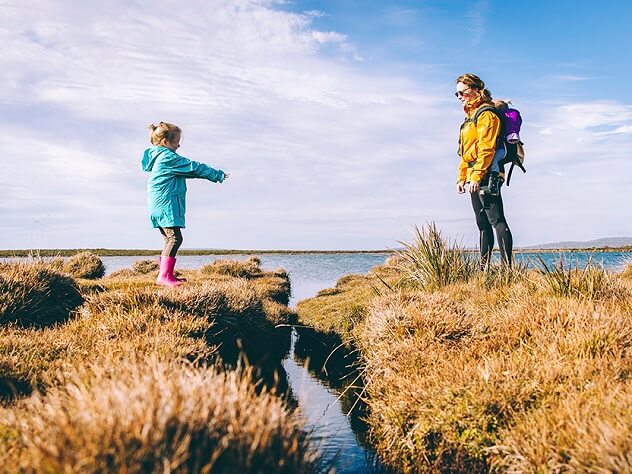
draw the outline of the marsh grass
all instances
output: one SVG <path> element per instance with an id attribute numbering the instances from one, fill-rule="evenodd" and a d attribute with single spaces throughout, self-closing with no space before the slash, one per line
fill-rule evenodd
<path id="1" fill-rule="evenodd" d="M 244 261 L 234 260 L 217 260 L 210 264 L 206 265 L 201 268 L 201 272 L 207 274 L 216 274 L 242 278 L 258 278 L 262 273 L 260 266 L 260 260 L 256 257 L 251 257 Z"/>
<path id="2" fill-rule="evenodd" d="M 527 263 L 518 262 L 511 267 L 504 264 L 495 264 L 491 263 L 471 276 L 472 280 L 477 280 L 484 286 L 489 289 L 504 287 L 509 287 L 514 284 L 521 282 L 527 281 L 529 272 Z"/>
<path id="3" fill-rule="evenodd" d="M 590 258 L 582 269 L 576 260 L 574 264 L 569 262 L 565 267 L 563 256 L 560 255 L 559 260 L 551 266 L 547 265 L 542 258 L 538 256 L 539 269 L 549 290 L 555 295 L 566 297 L 583 297 L 591 299 L 600 299 L 614 297 L 623 290 L 616 279 L 601 265 L 595 265 Z"/>
<path id="4" fill-rule="evenodd" d="M 624 266 L 621 276 L 624 280 L 632 281 L 632 261 L 627 261 Z"/>
<path id="5" fill-rule="evenodd" d="M 49 310 L 70 299 L 58 289 L 60 281 L 72 288 L 80 298 L 71 308 L 62 305 L 62 316 L 39 318 L 59 323 L 22 328 L 13 323 L 0 328 L 0 395 L 5 406 L 0 411 L 0 472 L 198 472 L 302 472 L 314 472 L 315 458 L 310 442 L 283 399 L 274 395 L 274 371 L 289 346 L 289 333 L 274 326 L 287 326 L 294 313 L 279 301 L 289 298 L 286 272 L 264 272 L 255 280 L 187 271 L 188 285 L 176 288 L 156 287 L 153 275 L 132 273 L 79 282 L 59 272 L 60 261 L 6 264 L 0 267 L 0 299 L 6 320 L 15 320 L 18 313 L 35 314 L 40 307 Z M 262 365 L 232 371 L 244 360 Z M 267 386 L 259 377 L 271 373 Z"/>
<path id="6" fill-rule="evenodd" d="M 632 286 L 626 269 L 622 274 L 611 273 L 598 266 L 529 269 L 519 265 L 511 269 L 501 265 L 464 273 L 443 269 L 449 253 L 431 226 L 417 235 L 420 242 L 389 258 L 382 291 L 375 291 L 376 277 L 352 275 L 340 279 L 336 287 L 298 304 L 300 322 L 338 335 L 348 347 L 358 348 L 368 410 L 369 435 L 382 460 L 398 472 L 632 472 L 631 444 L 632 420 L 628 406 L 632 405 Z M 465 268 L 457 259 L 454 268 Z"/>
<path id="7" fill-rule="evenodd" d="M 396 252 L 396 266 L 407 280 L 426 290 L 435 290 L 456 282 L 466 281 L 478 271 L 478 264 L 475 258 L 456 242 L 451 242 L 443 237 L 434 223 L 428 223 L 420 230 L 416 225 L 413 243 L 398 242 L 404 246 L 404 250 Z"/>
<path id="8" fill-rule="evenodd" d="M 617 304 L 604 307 L 589 300 L 555 299 L 522 283 L 511 289 L 501 304 L 485 300 L 507 294 L 501 291 L 487 296 L 473 296 L 481 288 L 472 282 L 430 294 L 394 295 L 375 300 L 357 341 L 364 361 L 372 434 L 381 455 L 392 465 L 406 472 L 486 472 L 495 465 L 511 472 L 543 472 L 555 470 L 558 462 L 566 470 L 598 471 L 612 467 L 615 459 L 621 469 L 609 472 L 629 472 L 632 464 L 625 456 L 632 427 L 632 417 L 595 417 L 602 409 L 621 414 L 632 401 L 632 389 L 627 374 L 631 373 L 632 324 L 629 314 Z M 587 412 L 584 406 L 587 402 L 592 406 Z"/>
<path id="9" fill-rule="evenodd" d="M 140 473 L 185 472 L 268 472 L 291 473 L 315 472 L 317 457 L 297 418 L 290 415 L 280 398 L 252 385 L 252 373 L 248 370 L 224 371 L 214 367 L 201 367 L 179 360 L 163 360 L 153 357 L 138 359 L 123 359 L 115 366 L 79 366 L 57 377 L 53 386 L 45 395 L 35 394 L 9 410 L 0 410 L 0 433 L 13 439 L 3 469 L 14 472 L 117 472 Z"/>
<path id="10" fill-rule="evenodd" d="M 142 259 L 134 262 L 132 266 L 132 271 L 136 274 L 146 275 L 147 274 L 153 274 L 159 270 L 159 265 L 157 259 L 155 260 Z"/>
<path id="11" fill-rule="evenodd" d="M 80 252 L 65 260 L 63 264 L 63 271 L 76 278 L 91 279 L 97 279 L 103 277 L 105 273 L 105 266 L 100 258 L 95 254 L 91 252 Z"/>
<path id="12" fill-rule="evenodd" d="M 40 327 L 49 326 L 69 319 L 77 308 L 82 304 L 84 300 L 74 279 L 51 268 L 41 262 L 25 263 L 0 264 L 0 326 L 12 323 L 25 327 L 32 326 Z"/>

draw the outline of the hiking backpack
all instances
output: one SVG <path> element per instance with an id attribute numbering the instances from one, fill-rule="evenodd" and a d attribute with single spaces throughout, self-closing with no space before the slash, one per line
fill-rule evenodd
<path id="1" fill-rule="evenodd" d="M 525 156 L 523 142 L 511 143 L 507 141 L 507 123 L 508 119 L 505 114 L 496 107 L 492 105 L 486 105 L 476 110 L 474 116 L 470 119 L 466 119 L 464 123 L 471 122 L 476 126 L 478 118 L 484 111 L 490 111 L 496 115 L 500 120 L 501 128 L 496 145 L 496 149 L 504 148 L 506 152 L 505 158 L 502 159 L 499 164 L 504 167 L 505 164 L 512 163 L 507 176 L 506 183 L 508 187 L 514 166 L 518 166 L 525 174 L 524 159 Z M 518 118 L 520 115 L 517 110 Z"/>

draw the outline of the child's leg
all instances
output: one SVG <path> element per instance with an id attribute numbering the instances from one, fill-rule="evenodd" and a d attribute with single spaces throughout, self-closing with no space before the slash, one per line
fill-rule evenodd
<path id="1" fill-rule="evenodd" d="M 183 239 L 180 227 L 158 227 L 165 241 L 165 245 L 161 254 L 162 257 L 175 257 L 178 250 L 182 244 Z"/>
<path id="2" fill-rule="evenodd" d="M 180 227 L 160 227 L 159 229 L 165 241 L 165 245 L 161 254 L 159 276 L 158 274 L 157 284 L 168 286 L 178 286 L 187 280 L 174 277 L 174 271 L 176 260 L 175 256 L 183 241 Z"/>

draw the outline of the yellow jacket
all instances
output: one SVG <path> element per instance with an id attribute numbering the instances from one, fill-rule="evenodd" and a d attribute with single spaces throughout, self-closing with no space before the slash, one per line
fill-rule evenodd
<path id="1" fill-rule="evenodd" d="M 498 136 L 501 131 L 501 125 L 499 117 L 491 111 L 484 111 L 478 118 L 476 124 L 466 121 L 461 128 L 460 137 L 459 154 L 461 158 L 459 166 L 458 182 L 480 182 L 491 164 L 495 153 Z M 488 106 L 494 104 L 479 101 L 471 104 L 466 104 L 465 109 L 468 118 L 472 118 L 479 107 Z"/>

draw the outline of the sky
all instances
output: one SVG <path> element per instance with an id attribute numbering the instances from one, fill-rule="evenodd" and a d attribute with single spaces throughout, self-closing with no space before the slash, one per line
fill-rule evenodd
<path id="1" fill-rule="evenodd" d="M 412 239 L 414 228 L 434 221 L 445 237 L 474 246 L 479 237 L 468 196 L 456 194 L 457 139 L 464 112 L 454 94 L 456 77 L 468 71 L 481 76 L 495 98 L 509 99 L 522 112 L 527 174 L 515 170 L 510 186 L 503 188 L 505 211 L 517 247 L 549 242 L 632 236 L 630 181 L 632 170 L 632 69 L 629 47 L 632 2 L 543 0 L 525 2 L 479 1 L 271 0 L 101 0 L 0 0 L 0 126 L 0 161 L 0 249 L 85 248 L 162 248 L 162 238 L 150 225 L 146 203 L 146 175 L 139 165 L 144 150 L 150 146 L 147 125 L 163 121 L 179 124 L 183 131 L 179 154 L 232 174 L 223 184 L 189 179 L 183 248 L 258 249 L 393 249 Z"/>

